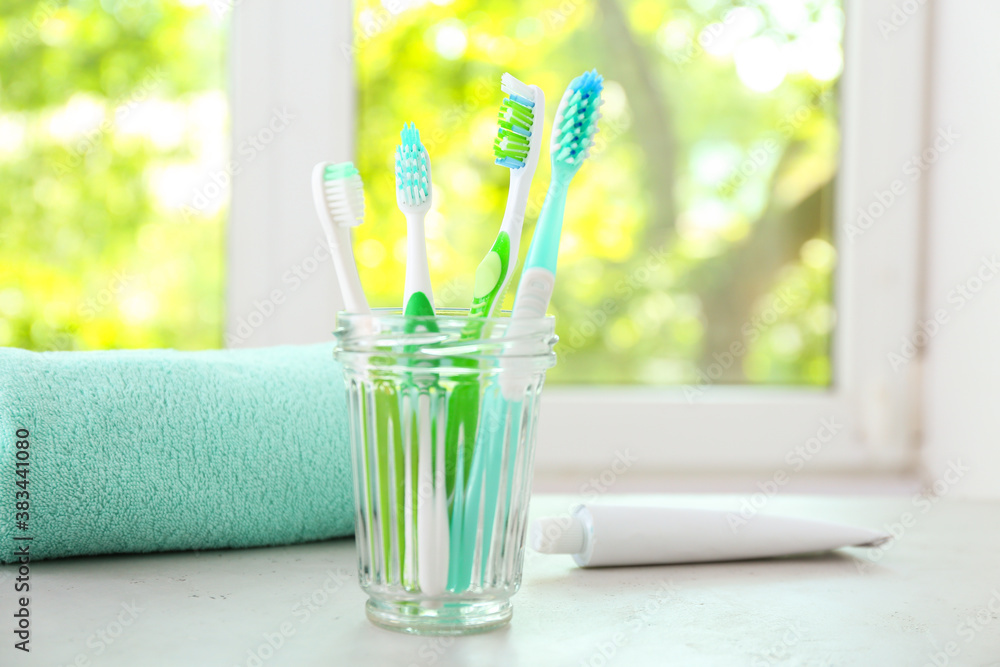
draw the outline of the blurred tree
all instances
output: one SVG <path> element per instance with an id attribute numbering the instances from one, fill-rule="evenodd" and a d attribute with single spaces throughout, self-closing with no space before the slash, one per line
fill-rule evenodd
<path id="1" fill-rule="evenodd" d="M 0 7 L 0 212 L 0 344 L 39 350 L 135 347 L 207 348 L 221 344 L 224 207 L 197 217 L 181 216 L 179 202 L 196 194 L 197 179 L 177 178 L 203 169 L 225 143 L 224 58 L 226 23 L 204 8 L 162 0 L 75 0 L 68 4 L 46 0 L 6 0 Z"/>
<path id="2" fill-rule="evenodd" d="M 435 211 L 429 220 L 430 259 L 436 288 L 442 305 L 467 306 L 471 290 L 471 278 L 500 221 L 507 185 L 507 171 L 492 164 L 491 149 L 503 71 L 543 87 L 548 97 L 546 134 L 564 86 L 583 70 L 595 67 L 607 77 L 603 122 L 594 152 L 571 186 L 553 311 L 558 319 L 560 363 L 550 374 L 552 381 L 667 384 L 692 382 L 830 384 L 829 352 L 833 318 L 831 283 L 836 254 L 831 242 L 832 190 L 839 146 L 836 86 L 842 63 L 842 10 L 836 0 L 805 0 L 800 3 L 709 0 L 515 0 L 502 3 L 471 2 L 400 3 L 356 2 L 360 39 L 356 51 L 361 94 L 359 165 L 367 180 L 373 225 L 360 228 L 362 279 L 381 305 L 398 305 L 402 283 L 404 222 L 394 207 L 390 157 L 402 123 L 413 120 L 423 132 L 434 164 Z M 522 257 L 549 178 L 547 149 L 535 179 Z"/>
<path id="3" fill-rule="evenodd" d="M 464 307 L 470 301 L 473 271 L 495 235 L 506 197 L 508 172 L 491 161 L 500 76 L 505 70 L 542 87 L 548 95 L 546 137 L 562 90 L 576 74 L 596 66 L 606 77 L 604 116 L 595 149 L 571 187 L 553 311 L 558 319 L 560 363 L 550 376 L 553 381 L 670 384 L 700 382 L 830 384 L 830 336 L 835 323 L 831 284 L 837 254 L 830 240 L 839 137 L 836 87 L 842 63 L 843 14 L 838 0 L 512 0 L 356 1 L 356 62 L 361 106 L 357 162 L 366 180 L 369 223 L 358 229 L 356 250 L 364 284 L 375 306 L 400 304 L 405 256 L 405 222 L 395 207 L 391 156 L 403 122 L 416 121 L 434 162 L 435 209 L 428 218 L 429 252 L 438 303 Z M 210 184 L 226 158 L 228 119 L 223 83 L 228 7 L 166 0 L 6 0 L 0 14 L 0 344 L 39 349 L 95 349 L 115 347 L 217 347 L 222 331 L 225 191 Z M 549 156 L 545 148 L 529 204 L 522 258 L 549 179 Z"/>

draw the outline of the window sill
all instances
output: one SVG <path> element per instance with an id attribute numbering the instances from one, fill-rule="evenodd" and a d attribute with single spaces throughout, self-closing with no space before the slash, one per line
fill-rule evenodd
<path id="1" fill-rule="evenodd" d="M 364 619 L 364 596 L 355 581 L 356 560 L 353 539 L 265 549 L 65 559 L 32 564 L 38 620 L 46 630 L 30 647 L 40 664 L 70 664 L 80 656 L 95 659 L 93 632 L 118 618 L 123 602 L 141 608 L 138 619 L 102 650 L 101 664 L 147 664 L 152 655 L 162 664 L 247 664 L 248 654 L 287 623 L 293 631 L 266 665 L 391 664 L 610 664 L 601 652 L 614 653 L 615 664 L 773 664 L 795 658 L 795 664 L 847 664 L 863 656 L 865 664 L 922 664 L 954 642 L 964 664 L 985 664 L 1000 655 L 1000 635 L 961 627 L 996 598 L 1000 571 L 995 555 L 1000 548 L 1000 503 L 956 501 L 946 497 L 922 513 L 909 496 L 832 498 L 778 495 L 767 510 L 876 527 L 898 523 L 907 511 L 917 518 L 882 554 L 849 549 L 832 555 L 723 564 L 580 570 L 566 557 L 526 553 L 523 587 L 513 600 L 516 611 L 511 627 L 483 635 L 455 639 L 410 637 L 380 630 Z M 575 501 L 569 496 L 540 495 L 532 501 L 535 517 L 562 512 Z M 292 613 L 303 600 L 320 590 L 333 571 L 341 576 L 336 588 L 305 615 Z M 734 503 L 724 496 L 655 496 L 645 500 L 694 503 L 705 506 Z"/>

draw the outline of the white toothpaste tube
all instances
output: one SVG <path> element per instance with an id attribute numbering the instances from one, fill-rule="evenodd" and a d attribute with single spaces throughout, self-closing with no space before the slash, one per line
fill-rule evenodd
<path id="1" fill-rule="evenodd" d="M 574 509 L 570 517 L 541 518 L 532 523 L 528 542 L 535 551 L 547 554 L 571 554 L 580 567 L 596 567 L 667 564 L 756 559 L 827 551 L 842 547 L 875 547 L 891 538 L 884 532 L 821 521 L 769 515 L 757 515 L 749 519 L 731 523 L 729 512 L 711 510 L 644 506 L 581 505 Z"/>

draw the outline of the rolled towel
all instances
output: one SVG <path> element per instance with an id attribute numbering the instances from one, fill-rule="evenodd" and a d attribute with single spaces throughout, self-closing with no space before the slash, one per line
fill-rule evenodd
<path id="1" fill-rule="evenodd" d="M 30 542 L 31 560 L 78 555 L 244 547 L 295 543 L 351 535 L 355 521 L 346 400 L 341 367 L 332 359 L 332 344 L 229 351 L 183 352 L 168 350 L 38 353 L 0 347 L 0 563 L 17 561 L 15 550 Z"/>

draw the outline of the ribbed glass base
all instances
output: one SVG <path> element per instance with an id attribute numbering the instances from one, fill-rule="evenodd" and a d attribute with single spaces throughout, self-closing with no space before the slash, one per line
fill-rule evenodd
<path id="1" fill-rule="evenodd" d="M 366 614 L 370 621 L 381 628 L 417 635 L 461 635 L 489 631 L 507 624 L 512 616 L 512 606 L 509 600 L 480 602 L 440 602 L 432 600 L 392 602 L 370 599 L 366 603 Z"/>

